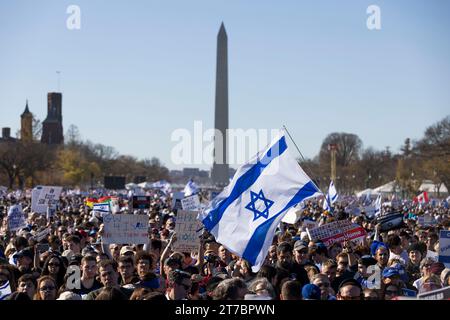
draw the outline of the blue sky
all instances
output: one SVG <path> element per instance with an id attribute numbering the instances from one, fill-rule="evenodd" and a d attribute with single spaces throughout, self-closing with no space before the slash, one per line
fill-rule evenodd
<path id="1" fill-rule="evenodd" d="M 202 120 L 206 128 L 213 127 L 215 78 L 216 38 L 220 23 L 224 21 L 228 35 L 229 73 L 229 122 L 231 128 L 279 128 L 285 123 L 306 157 L 315 157 L 326 134 L 337 131 L 355 133 L 363 140 L 365 147 L 372 146 L 380 150 L 388 146 L 396 152 L 406 138 L 419 139 L 426 128 L 450 113 L 450 19 L 450 2 L 445 0 L 389 1 L 374 0 L 330 1 L 244 1 L 240 0 L 164 1 L 114 1 L 92 0 L 50 1 L 0 0 L 0 127 L 10 126 L 14 134 L 20 125 L 20 116 L 28 98 L 30 109 L 42 121 L 46 115 L 46 93 L 57 89 L 56 70 L 62 70 L 63 114 L 64 131 L 73 123 L 79 128 L 82 138 L 114 147 L 121 153 L 143 158 L 158 157 L 169 169 L 178 168 L 169 157 L 175 143 L 170 140 L 171 133 L 178 128 L 193 130 L 194 120 Z M 372 32 L 366 28 L 366 9 L 373 3 L 381 8 L 382 30 Z M 81 8 L 81 30 L 66 29 L 67 7 L 73 3 Z"/>

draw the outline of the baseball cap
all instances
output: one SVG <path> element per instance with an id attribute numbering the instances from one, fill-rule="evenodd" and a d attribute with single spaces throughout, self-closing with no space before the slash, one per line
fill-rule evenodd
<path id="1" fill-rule="evenodd" d="M 129 252 L 133 253 L 134 255 L 134 251 L 132 246 L 123 246 L 120 251 L 120 255 L 124 255 Z"/>
<path id="2" fill-rule="evenodd" d="M 307 245 L 303 242 L 304 241 L 299 240 L 297 241 L 296 241 L 294 245 L 294 249 L 295 251 L 299 251 L 303 249 L 308 249 Z"/>
<path id="3" fill-rule="evenodd" d="M 302 293 L 303 299 L 308 300 L 320 300 L 321 296 L 321 292 L 320 288 L 316 285 L 312 284 L 306 284 L 302 289 Z"/>
<path id="4" fill-rule="evenodd" d="M 26 248 L 21 250 L 15 254 L 14 253 L 14 258 L 27 257 L 29 257 L 31 259 L 35 258 L 33 252 L 28 248 Z"/>
<path id="5" fill-rule="evenodd" d="M 55 300 L 82 300 L 82 297 L 78 294 L 68 291 L 61 293 L 57 299 Z"/>
<path id="6" fill-rule="evenodd" d="M 368 267 L 368 266 L 377 264 L 377 260 L 371 256 L 370 255 L 366 255 L 361 257 L 361 261 L 364 266 Z"/>
<path id="7" fill-rule="evenodd" d="M 396 276 L 400 276 L 399 270 L 397 268 L 389 267 L 387 268 L 385 268 L 382 273 L 383 278 L 390 278 Z"/>
<path id="8" fill-rule="evenodd" d="M 69 261 L 70 259 L 74 254 L 75 253 L 71 250 L 66 250 L 62 253 L 62 257 L 66 257 Z"/>
<path id="9" fill-rule="evenodd" d="M 339 289 L 338 291 L 342 288 L 348 285 L 352 285 L 358 287 L 362 292 L 362 287 L 360 283 L 356 280 L 352 278 L 348 278 L 344 280 L 340 283 L 338 290 Z"/>

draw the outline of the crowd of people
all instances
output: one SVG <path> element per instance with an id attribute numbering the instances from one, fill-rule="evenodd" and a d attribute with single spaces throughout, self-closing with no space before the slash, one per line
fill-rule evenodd
<path id="1" fill-rule="evenodd" d="M 204 230 L 198 249 L 190 252 L 176 252 L 172 248 L 177 239 L 175 231 L 177 211 L 173 209 L 171 196 L 155 191 L 147 191 L 152 198 L 149 209 L 135 210 L 129 208 L 126 195 L 119 196 L 122 209 L 119 214 L 141 214 L 149 216 L 148 242 L 144 244 L 106 244 L 102 242 L 103 226 L 102 217 L 93 213 L 84 196 L 68 192 L 62 194 L 55 214 L 51 218 L 31 211 L 31 199 L 11 193 L 0 196 L 0 286 L 4 300 L 387 300 L 409 298 L 450 285 L 450 269 L 438 260 L 440 230 L 450 230 L 449 207 L 446 201 L 431 205 L 414 203 L 402 204 L 395 210 L 403 213 L 404 222 L 395 229 L 382 231 L 377 219 L 370 218 L 363 212 L 355 216 L 349 213 L 344 202 L 336 204 L 332 213 L 323 210 L 318 200 L 307 201 L 300 218 L 295 224 L 281 224 L 276 233 L 264 264 L 258 272 L 254 273 L 249 262 L 231 253 Z M 347 241 L 334 243 L 328 247 L 322 241 L 311 241 L 305 229 L 305 221 L 314 221 L 321 225 L 335 221 L 347 219 L 363 227 L 368 235 L 357 242 Z M 8 228 L 8 208 L 20 203 L 27 218 L 27 227 L 11 232 Z M 432 216 L 434 224 L 425 226 L 418 224 L 418 218 L 425 214 Z M 386 214 L 393 209 L 385 208 Z"/>

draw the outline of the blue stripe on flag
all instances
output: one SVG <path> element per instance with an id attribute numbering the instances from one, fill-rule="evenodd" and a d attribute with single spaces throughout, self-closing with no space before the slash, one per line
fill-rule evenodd
<path id="1" fill-rule="evenodd" d="M 287 148 L 285 138 L 284 136 L 271 147 L 260 161 L 259 161 L 240 177 L 237 180 L 229 196 L 220 202 L 216 208 L 210 211 L 208 215 L 204 218 L 202 222 L 207 230 L 210 231 L 216 226 L 221 219 L 225 211 L 229 206 L 232 203 L 238 198 L 251 186 L 252 186 L 259 177 L 264 169 L 266 167 L 270 164 L 272 160 L 281 155 Z M 273 153 L 278 151 L 277 155 Z"/>
<path id="2" fill-rule="evenodd" d="M 438 262 L 445 263 L 450 263 L 450 256 L 444 256 L 440 255 L 438 259 Z"/>
<path id="3" fill-rule="evenodd" d="M 315 186 L 312 181 L 310 181 L 302 187 L 283 209 L 271 218 L 267 220 L 256 228 L 251 238 L 248 243 L 246 248 L 243 254 L 243 258 L 245 259 L 253 265 L 255 265 L 258 256 L 264 244 L 266 236 L 272 224 L 278 216 L 291 207 L 309 197 L 315 194 L 318 190 Z"/>
<path id="4" fill-rule="evenodd" d="M 331 201 L 333 201 L 334 202 L 338 196 L 336 193 L 334 196 L 333 195 Z"/>

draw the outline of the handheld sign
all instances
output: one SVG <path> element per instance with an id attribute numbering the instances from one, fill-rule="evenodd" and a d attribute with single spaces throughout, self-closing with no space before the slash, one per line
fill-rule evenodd
<path id="1" fill-rule="evenodd" d="M 366 231 L 362 227 L 347 220 L 341 220 L 332 222 L 310 230 L 307 229 L 309 237 L 312 241 L 316 241 L 320 240 L 328 247 L 337 242 L 340 242 L 363 239 L 366 235 Z"/>
<path id="2" fill-rule="evenodd" d="M 27 224 L 25 220 L 24 213 L 23 213 L 21 205 L 15 205 L 10 207 L 8 214 L 8 218 L 9 230 L 12 231 L 16 231 L 21 229 L 27 227 Z"/>
<path id="3" fill-rule="evenodd" d="M 438 261 L 444 264 L 446 268 L 450 268 L 450 231 L 446 230 L 441 230 L 440 232 L 439 245 L 439 256 Z"/>
<path id="4" fill-rule="evenodd" d="M 200 208 L 200 203 L 199 196 L 196 194 L 185 198 L 181 200 L 182 210 L 189 211 L 198 211 Z"/>
<path id="5" fill-rule="evenodd" d="M 45 229 L 36 233 L 35 235 L 31 237 L 33 239 L 37 242 L 39 242 L 43 240 L 46 236 L 50 234 L 51 230 L 51 228 L 49 227 Z"/>
<path id="6" fill-rule="evenodd" d="M 176 237 L 177 239 L 172 246 L 174 251 L 187 252 L 198 249 L 200 242 L 200 236 L 202 232 L 203 227 L 201 223 L 197 219 L 198 213 L 193 211 L 187 211 L 181 210 L 177 212 L 175 228 Z"/>
<path id="7" fill-rule="evenodd" d="M 418 294 L 417 298 L 419 299 L 432 300 L 449 300 L 450 298 L 450 286 L 447 286 L 447 287 L 419 294 Z"/>
<path id="8" fill-rule="evenodd" d="M 107 214 L 103 216 L 104 230 L 102 242 L 106 244 L 144 244 L 148 243 L 148 217 L 145 215 L 113 214 Z"/>
<path id="9" fill-rule="evenodd" d="M 150 196 L 133 196 L 132 199 L 132 208 L 135 209 L 149 209 L 150 207 L 150 200 L 151 202 Z"/>
<path id="10" fill-rule="evenodd" d="M 31 195 L 32 203 L 31 207 L 31 211 L 40 213 L 41 212 L 37 212 L 41 209 L 37 207 L 38 201 L 38 199 L 43 187 L 44 186 L 36 186 L 36 187 L 32 189 Z"/>
<path id="11" fill-rule="evenodd" d="M 39 193 L 37 200 L 37 203 L 35 203 L 35 208 L 32 207 L 32 211 L 42 214 L 46 214 L 47 212 L 47 207 L 51 206 L 55 206 L 58 204 L 60 195 L 62 190 L 62 187 L 56 186 L 42 186 L 42 188 Z"/>
<path id="12" fill-rule="evenodd" d="M 182 208 L 182 203 L 181 201 L 184 197 L 184 193 L 182 192 L 174 192 L 172 198 L 172 209 L 181 210 Z"/>

